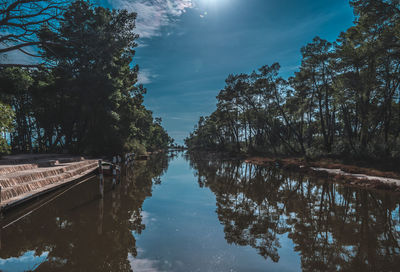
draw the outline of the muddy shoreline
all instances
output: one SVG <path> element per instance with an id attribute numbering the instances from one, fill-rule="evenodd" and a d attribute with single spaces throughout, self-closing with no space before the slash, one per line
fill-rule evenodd
<path id="1" fill-rule="evenodd" d="M 334 162 L 327 160 L 323 160 L 316 162 L 309 162 L 300 158 L 279 158 L 257 157 L 249 157 L 245 159 L 246 163 L 263 166 L 271 166 L 278 167 L 285 170 L 294 171 L 322 178 L 330 178 L 335 182 L 339 182 L 347 185 L 371 189 L 386 190 L 400 193 L 400 174 L 395 172 L 382 171 L 371 168 L 362 167 Z"/>

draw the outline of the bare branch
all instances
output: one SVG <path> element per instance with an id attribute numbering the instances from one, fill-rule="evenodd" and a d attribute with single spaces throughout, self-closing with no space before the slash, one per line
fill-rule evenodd
<path id="1" fill-rule="evenodd" d="M 38 56 L 22 49 L 29 46 L 35 46 L 40 45 L 38 38 L 39 31 L 44 24 L 53 29 L 57 28 L 58 24 L 61 19 L 63 14 L 70 2 L 66 0 L 0 0 L 0 42 L 2 46 L 0 49 L 0 54 L 3 54 L 12 51 L 18 50 L 23 53 L 28 55 L 37 57 Z"/>
<path id="2" fill-rule="evenodd" d="M 22 49 L 23 48 L 19 48 L 18 50 L 23 53 L 29 56 L 34 57 L 39 57 L 40 59 L 41 55 L 31 53 L 27 51 Z"/>
<path id="3" fill-rule="evenodd" d="M 0 62 L 0 67 L 6 68 L 9 67 L 19 67 L 32 68 L 36 68 L 43 67 L 43 64 L 1 64 Z"/>
<path id="4" fill-rule="evenodd" d="M 27 42 L 25 43 L 19 44 L 12 46 L 4 48 L 1 48 L 0 50 L 0 54 L 3 53 L 9 52 L 11 51 L 18 50 L 23 47 L 32 46 L 42 44 L 39 42 Z"/>

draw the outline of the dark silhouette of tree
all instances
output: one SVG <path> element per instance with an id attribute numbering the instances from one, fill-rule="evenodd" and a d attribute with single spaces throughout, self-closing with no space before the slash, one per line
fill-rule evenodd
<path id="1" fill-rule="evenodd" d="M 1 88 L 0 100 L 12 106 L 16 114 L 16 126 L 12 136 L 12 149 L 16 152 L 27 152 L 38 151 L 42 152 L 61 151 L 90 154 L 112 154 L 135 150 L 142 152 L 167 148 L 173 141 L 161 125 L 161 119 L 154 120 L 151 112 L 143 104 L 146 89 L 137 83 L 138 65 L 131 66 L 134 59 L 137 35 L 134 33 L 136 13 L 130 13 L 125 10 L 116 11 L 94 6 L 86 1 L 76 1 L 71 3 L 54 31 L 46 25 L 42 26 L 38 35 L 40 39 L 40 52 L 49 67 L 36 69 L 2 68 L 0 75 Z"/>
<path id="2" fill-rule="evenodd" d="M 30 56 L 40 57 L 35 50 L 31 50 L 31 48 L 35 48 L 39 45 L 46 46 L 37 37 L 40 31 L 41 27 L 45 26 L 51 29 L 56 29 L 64 11 L 69 1 L 61 0 L 0 0 L 0 54 L 3 54 L 14 51 L 19 51 Z M 0 64 L 0 66 L 36 66 L 34 65 L 18 64 L 15 63 L 11 64 Z"/>

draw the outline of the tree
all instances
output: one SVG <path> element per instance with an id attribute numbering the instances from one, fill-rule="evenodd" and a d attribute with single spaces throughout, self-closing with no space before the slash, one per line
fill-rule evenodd
<path id="1" fill-rule="evenodd" d="M 85 150 L 89 153 L 98 152 L 107 148 L 107 152 L 118 152 L 126 139 L 122 137 L 124 133 L 120 131 L 119 123 L 121 116 L 120 108 L 130 100 L 134 103 L 134 95 L 141 95 L 140 90 L 136 86 L 138 67 L 129 68 L 133 59 L 136 35 L 132 31 L 135 26 L 136 14 L 124 11 L 113 11 L 100 7 L 94 7 L 84 1 L 75 1 L 64 15 L 57 34 L 44 27 L 39 35 L 43 44 L 51 44 L 40 48 L 46 60 L 54 65 L 55 88 L 60 106 L 58 114 L 61 120 L 60 127 L 65 139 L 64 146 L 70 150 Z M 105 141 L 108 145 L 104 146 Z"/>
<path id="2" fill-rule="evenodd" d="M 19 51 L 30 56 L 40 57 L 35 51 L 36 46 L 40 45 L 45 46 L 37 37 L 41 27 L 45 25 L 52 30 L 56 29 L 68 2 L 70 1 L 60 0 L 0 0 L 0 54 L 3 54 L 14 51 Z M 1 64 L 1 66 L 29 66 L 31 65 L 19 64 Z"/>
<path id="3" fill-rule="evenodd" d="M 334 73 L 331 66 L 333 48 L 332 44 L 316 36 L 312 42 L 301 49 L 303 58 L 300 70 L 292 80 L 294 87 L 298 93 L 296 95 L 303 98 L 304 108 L 308 116 L 308 125 L 311 126 L 314 120 L 318 120 L 318 129 L 323 137 L 323 143 L 325 151 L 331 153 L 334 139 L 335 129 L 335 123 L 336 105 L 334 104 L 333 89 L 333 83 Z"/>
<path id="4" fill-rule="evenodd" d="M 55 31 L 47 26 L 42 26 L 38 35 L 40 39 L 40 52 L 46 62 L 51 65 L 47 67 L 29 68 L 2 68 L 0 76 L 2 95 L 16 112 L 16 123 L 12 144 L 14 151 L 23 152 L 39 151 L 44 152 L 64 152 L 107 155 L 127 151 L 166 148 L 171 140 L 159 121 L 154 122 L 152 114 L 143 104 L 146 89 L 137 83 L 138 65 L 132 66 L 138 35 L 134 33 L 136 13 L 130 13 L 125 10 L 118 11 L 94 6 L 86 1 L 76 1 L 71 3 Z"/>
<path id="5" fill-rule="evenodd" d="M 394 121 L 398 118 L 394 115 L 393 106 L 400 103 L 397 98 L 399 90 L 399 53 L 400 44 L 399 36 L 394 35 L 399 24 L 399 1 L 351 1 L 357 19 L 357 24 L 341 34 L 337 42 L 336 51 L 336 67 L 338 80 L 335 86 L 341 107 L 341 114 L 344 121 L 345 131 L 350 145 L 354 152 L 365 152 L 368 148 L 380 153 L 388 153 L 397 141 L 399 123 Z"/>
<path id="6" fill-rule="evenodd" d="M 33 80 L 29 72 L 18 67 L 14 67 L 12 68 L 5 68 L 1 70 L 0 77 L 1 92 L 0 99 L 12 107 L 12 108 L 15 113 L 14 119 L 15 127 L 12 133 L 12 147 L 22 152 L 27 152 L 32 150 L 34 138 L 33 131 L 34 133 L 34 125 L 32 113 L 32 98 L 29 91 L 33 83 Z"/>
<path id="7" fill-rule="evenodd" d="M 7 105 L 0 102 L 0 154 L 8 152 L 10 148 L 9 147 L 6 136 L 7 136 L 7 133 L 11 131 L 13 127 L 14 112 L 13 112 L 11 107 Z"/>

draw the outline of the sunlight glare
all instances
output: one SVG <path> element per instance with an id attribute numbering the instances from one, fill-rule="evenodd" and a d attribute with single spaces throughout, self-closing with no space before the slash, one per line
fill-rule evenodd
<path id="1" fill-rule="evenodd" d="M 202 5 L 209 6 L 215 6 L 226 3 L 227 2 L 229 1 L 227 0 L 199 0 Z"/>

